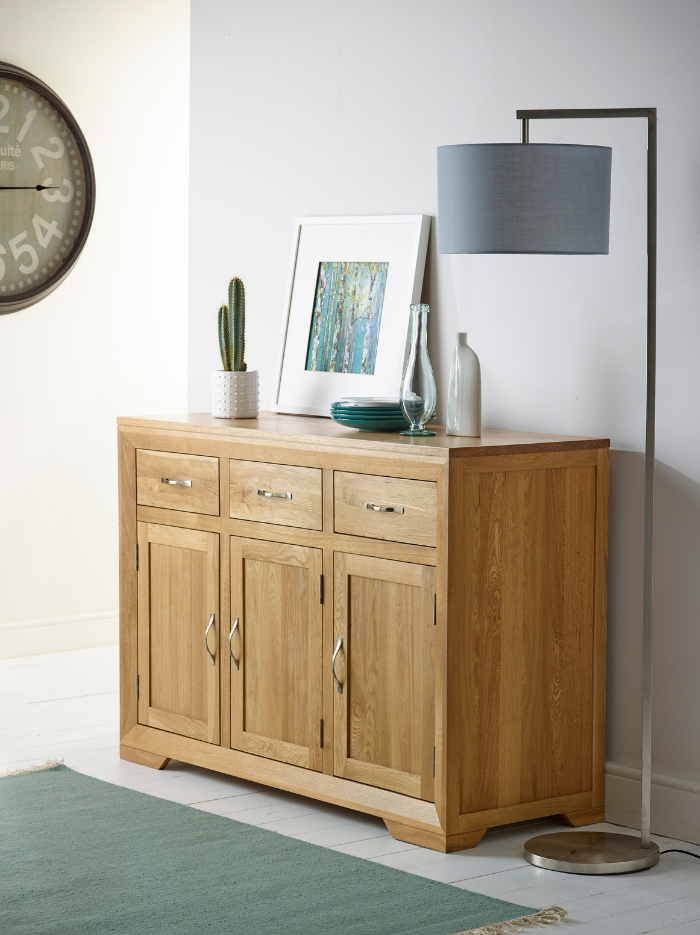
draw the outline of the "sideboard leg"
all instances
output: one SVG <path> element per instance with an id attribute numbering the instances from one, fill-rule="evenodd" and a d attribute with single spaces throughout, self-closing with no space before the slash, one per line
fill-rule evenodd
<path id="1" fill-rule="evenodd" d="M 165 757 L 122 744 L 120 746 L 120 758 L 132 762 L 159 770 L 165 769 L 170 761 L 170 757 Z"/>
<path id="2" fill-rule="evenodd" d="M 594 808 L 568 813 L 562 813 L 562 817 L 566 823 L 573 827 L 578 827 L 603 822 L 605 818 L 603 805 Z"/>
<path id="3" fill-rule="evenodd" d="M 447 835 L 441 830 L 432 831 L 414 827 L 397 822 L 385 819 L 384 822 L 388 830 L 394 839 L 439 851 L 443 853 L 449 853 L 474 847 L 478 844 L 487 829 L 483 829 L 451 835 Z"/>

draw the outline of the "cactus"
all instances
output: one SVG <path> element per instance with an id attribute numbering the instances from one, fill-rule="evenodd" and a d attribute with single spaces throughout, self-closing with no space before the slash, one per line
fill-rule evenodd
<path id="1" fill-rule="evenodd" d="M 227 371 L 245 371 L 247 366 L 244 360 L 245 348 L 245 291 L 243 283 L 239 277 L 233 277 L 229 284 L 228 292 L 229 304 L 220 306 L 218 316 L 218 332 L 221 357 L 223 369 Z"/>

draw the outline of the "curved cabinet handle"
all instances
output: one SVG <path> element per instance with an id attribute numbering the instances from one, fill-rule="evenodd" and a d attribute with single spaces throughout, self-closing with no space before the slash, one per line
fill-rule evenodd
<path id="1" fill-rule="evenodd" d="M 208 641 L 209 632 L 214 624 L 215 618 L 215 613 L 211 613 L 208 625 L 205 631 L 204 639 L 205 647 L 207 653 L 209 657 L 210 662 L 212 666 L 215 666 L 215 659 L 211 652 L 209 648 Z"/>
<path id="2" fill-rule="evenodd" d="M 400 506 L 399 507 L 383 506 L 377 505 L 366 501 L 364 505 L 366 509 L 378 512 L 389 513 L 404 514 L 404 508 Z"/>
<path id="3" fill-rule="evenodd" d="M 172 479 L 161 477 L 161 483 L 169 485 L 189 487 L 192 487 L 192 480 L 182 480 Z"/>
<path id="4" fill-rule="evenodd" d="M 267 498 L 276 498 L 281 499 L 292 500 L 292 492 L 272 492 L 259 489 L 257 491 L 257 495 Z"/>
<path id="5" fill-rule="evenodd" d="M 239 662 L 233 654 L 232 650 L 231 641 L 233 636 L 237 629 L 239 625 L 239 618 L 235 616 L 234 620 L 233 625 L 228 638 L 228 645 L 230 656 L 233 662 L 235 670 L 239 670 Z"/>
<path id="6" fill-rule="evenodd" d="M 337 693 L 342 694 L 343 690 L 343 685 L 338 679 L 335 670 L 335 663 L 337 656 L 343 645 L 343 638 L 341 635 L 338 639 L 332 658 L 332 675 L 337 688 Z"/>

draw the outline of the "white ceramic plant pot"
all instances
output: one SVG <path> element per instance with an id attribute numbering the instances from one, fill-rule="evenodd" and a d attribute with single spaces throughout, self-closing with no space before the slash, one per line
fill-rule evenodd
<path id="1" fill-rule="evenodd" d="M 212 371 L 212 415 L 218 418 L 257 418 L 259 410 L 259 388 L 258 371 Z"/>

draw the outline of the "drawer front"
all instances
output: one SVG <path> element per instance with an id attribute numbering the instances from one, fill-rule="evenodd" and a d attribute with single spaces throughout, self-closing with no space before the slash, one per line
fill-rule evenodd
<path id="1" fill-rule="evenodd" d="M 142 505 L 219 516 L 219 458 L 143 450 L 136 451 L 137 471 L 137 504 Z"/>
<path id="2" fill-rule="evenodd" d="M 230 518 L 318 530 L 322 530 L 322 469 L 261 462 L 230 460 Z"/>
<path id="3" fill-rule="evenodd" d="M 340 472 L 334 473 L 334 531 L 340 533 L 434 547 L 436 543 L 436 517 L 437 495 L 436 483 L 389 477 Z"/>

